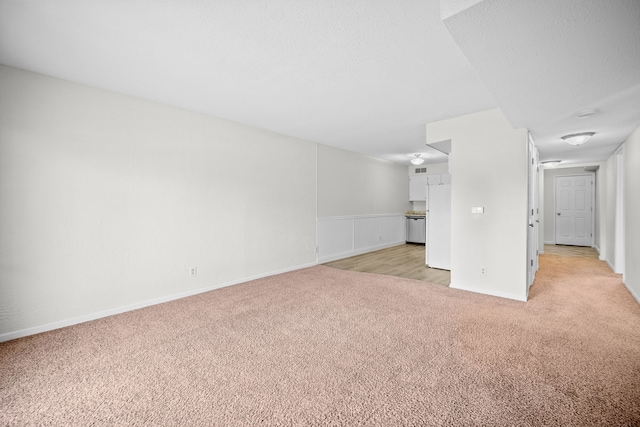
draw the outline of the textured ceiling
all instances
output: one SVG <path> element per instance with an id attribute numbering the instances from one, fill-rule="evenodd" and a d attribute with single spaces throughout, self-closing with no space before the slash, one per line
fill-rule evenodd
<path id="1" fill-rule="evenodd" d="M 519 1 L 509 0 L 485 0 L 444 20 L 445 24 L 462 50 L 514 127 L 525 127 L 530 130 L 540 150 L 542 159 L 555 158 L 577 162 L 606 159 L 628 135 L 640 126 L 640 0 L 618 0 L 614 1 L 554 0 Z M 575 147 L 561 142 L 560 136 L 581 131 L 595 131 L 596 135 L 585 146 Z M 597 109 L 599 114 L 583 119 L 575 117 L 578 113 L 590 109 Z"/>
<path id="2" fill-rule="evenodd" d="M 446 157 L 425 145 L 425 123 L 500 106 L 515 126 L 531 128 L 544 157 L 565 156 L 567 160 L 603 160 L 640 122 L 640 91 L 638 15 L 639 0 L 490 1 L 466 0 L 443 1 L 442 11 L 438 0 L 267 1 L 244 0 L 222 1 L 190 0 L 173 1 L 55 0 L 0 0 L 0 63 L 212 115 L 304 139 L 408 164 L 413 153 L 422 153 L 433 161 L 442 161 Z M 571 115 L 584 108 L 599 108 L 603 113 L 586 120 L 600 133 L 578 150 L 555 141 L 560 135 L 583 129 Z"/>

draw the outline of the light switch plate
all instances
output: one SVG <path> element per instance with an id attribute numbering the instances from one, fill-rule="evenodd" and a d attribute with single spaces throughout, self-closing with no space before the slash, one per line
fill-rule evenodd
<path id="1" fill-rule="evenodd" d="M 473 214 L 483 214 L 484 212 L 484 207 L 472 207 L 471 212 Z"/>

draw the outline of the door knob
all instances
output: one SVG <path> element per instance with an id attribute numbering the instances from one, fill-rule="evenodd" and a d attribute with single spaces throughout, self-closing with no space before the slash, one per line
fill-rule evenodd
<path id="1" fill-rule="evenodd" d="M 558 216 L 562 215 L 560 214 L 562 213 L 557 213 Z"/>

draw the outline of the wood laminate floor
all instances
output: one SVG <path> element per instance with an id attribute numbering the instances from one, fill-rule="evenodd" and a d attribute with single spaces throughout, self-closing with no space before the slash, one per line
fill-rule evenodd
<path id="1" fill-rule="evenodd" d="M 435 269 L 425 266 L 425 245 L 405 244 L 390 248 L 326 263 L 324 265 L 340 269 L 390 275 L 398 277 L 402 277 L 431 282 L 447 286 L 450 284 L 450 272 L 446 270 Z"/>
<path id="2" fill-rule="evenodd" d="M 450 285 L 450 271 L 430 268 L 425 265 L 425 246 L 414 244 L 406 244 L 326 263 L 323 265 L 345 270 L 358 271 L 402 277 L 431 282 L 446 286 Z M 544 245 L 545 254 L 580 257 L 599 258 L 598 252 L 593 248 L 587 247 L 560 245 Z"/>
<path id="3" fill-rule="evenodd" d="M 599 258 L 599 254 L 594 248 L 590 247 L 575 246 L 565 245 L 550 245 L 544 244 L 544 253 L 547 254 L 566 256 L 584 257 L 591 258 Z"/>

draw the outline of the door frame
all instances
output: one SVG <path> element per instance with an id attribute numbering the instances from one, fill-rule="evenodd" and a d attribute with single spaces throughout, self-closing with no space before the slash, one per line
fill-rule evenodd
<path id="1" fill-rule="evenodd" d="M 625 202 L 624 197 L 624 145 L 615 151 L 616 171 L 616 186 L 615 227 L 615 232 L 614 272 L 623 275 L 623 283 L 625 279 L 625 223 L 624 206 Z"/>
<path id="2" fill-rule="evenodd" d="M 528 296 L 529 288 L 533 285 L 536 273 L 539 268 L 538 256 L 539 219 L 539 174 L 540 170 L 539 165 L 539 154 L 534 141 L 530 133 L 528 134 L 528 177 L 527 226 L 527 298 Z"/>
<path id="3" fill-rule="evenodd" d="M 589 172 L 585 171 L 584 173 L 572 173 L 564 175 L 554 175 L 553 198 L 553 210 L 554 214 L 553 229 L 553 245 L 557 244 L 556 238 L 557 234 L 556 222 L 557 210 L 556 202 L 557 190 L 557 178 L 562 178 L 572 176 L 590 176 L 592 181 L 591 190 L 591 201 L 592 205 L 591 207 L 592 211 L 591 218 L 591 230 L 590 247 L 594 247 L 595 235 L 594 237 L 595 232 L 596 194 L 595 190 L 596 184 L 596 176 L 595 172 Z"/>

